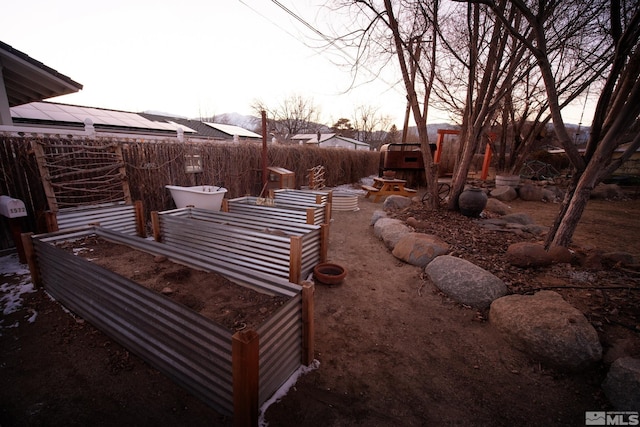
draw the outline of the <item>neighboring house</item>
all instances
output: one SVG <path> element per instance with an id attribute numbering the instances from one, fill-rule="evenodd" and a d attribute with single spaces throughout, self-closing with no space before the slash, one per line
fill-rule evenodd
<path id="1" fill-rule="evenodd" d="M 332 133 L 325 134 L 319 133 L 314 134 L 298 134 L 290 138 L 300 144 L 314 145 L 325 148 L 330 147 L 344 148 L 354 150 L 370 150 L 370 145 L 366 143 L 350 138 L 344 137 L 340 134 Z"/>
<path id="2" fill-rule="evenodd" d="M 261 141 L 262 136 L 237 126 L 210 123 L 156 114 L 138 113 L 41 101 L 15 106 L 10 109 L 14 126 L 46 128 L 50 131 L 73 130 L 88 133 L 92 136 L 110 136 L 119 135 L 128 137 L 149 138 L 182 138 L 228 141 Z"/>
<path id="3" fill-rule="evenodd" d="M 77 92 L 81 90 L 83 86 L 64 75 L 6 44 L 0 41 L 0 126 L 14 126 L 10 108 L 36 101 Z"/>
<path id="4" fill-rule="evenodd" d="M 22 133 L 29 132 L 85 136 L 124 137 L 144 140 L 149 139 L 183 138 L 234 141 L 260 141 L 262 137 L 241 127 L 203 122 L 159 115 L 129 112 L 43 101 L 46 99 L 78 92 L 83 86 L 64 75 L 6 44 L 0 41 L 0 132 Z"/>
<path id="5" fill-rule="evenodd" d="M 12 121 L 15 126 L 34 127 L 61 130 L 85 131 L 92 136 L 120 134 L 165 137 L 176 137 L 180 133 L 185 136 L 197 135 L 195 130 L 177 123 L 165 121 L 158 121 L 150 120 L 136 113 L 98 108 L 41 101 L 17 106 L 11 108 Z"/>
<path id="6" fill-rule="evenodd" d="M 161 121 L 179 124 L 195 130 L 197 137 L 204 138 L 209 138 L 219 140 L 252 141 L 258 142 L 262 140 L 262 136 L 258 134 L 238 126 L 205 122 L 183 118 L 151 113 L 139 113 L 140 116 L 156 121 Z"/>

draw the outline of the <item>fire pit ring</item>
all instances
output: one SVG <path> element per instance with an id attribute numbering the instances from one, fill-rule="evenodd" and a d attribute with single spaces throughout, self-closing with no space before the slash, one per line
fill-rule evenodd
<path id="1" fill-rule="evenodd" d="M 336 285 L 341 283 L 347 274 L 347 270 L 343 267 L 337 264 L 333 263 L 320 263 L 315 266 L 313 272 L 314 278 L 320 282 L 324 284 L 332 285 Z"/>

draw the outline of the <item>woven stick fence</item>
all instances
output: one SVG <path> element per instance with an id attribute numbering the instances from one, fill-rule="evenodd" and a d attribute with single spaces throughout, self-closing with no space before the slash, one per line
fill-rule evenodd
<path id="1" fill-rule="evenodd" d="M 131 199 L 143 201 L 144 212 L 169 210 L 175 207 L 170 195 L 164 186 L 168 184 L 187 186 L 191 185 L 220 184 L 228 189 L 227 197 L 232 198 L 259 194 L 261 187 L 262 166 L 261 161 L 262 145 L 258 143 L 180 142 L 172 141 L 156 142 L 103 139 L 75 139 L 0 136 L 0 193 L 24 200 L 29 216 L 24 219 L 23 230 L 41 233 L 47 231 L 44 212 L 49 208 L 36 158 L 34 145 L 38 141 L 53 145 L 65 142 L 69 144 L 105 146 L 112 143 L 120 148 Z M 359 182 L 360 178 L 378 173 L 379 152 L 314 147 L 270 145 L 268 149 L 268 165 L 283 167 L 295 173 L 297 187 L 308 185 L 309 170 L 319 165 L 325 166 L 324 180 L 327 187 Z M 6 222 L 2 220 L 0 230 L 0 249 L 12 247 L 13 243 Z M 193 173 L 186 172 L 190 156 L 200 156 L 203 172 Z"/>

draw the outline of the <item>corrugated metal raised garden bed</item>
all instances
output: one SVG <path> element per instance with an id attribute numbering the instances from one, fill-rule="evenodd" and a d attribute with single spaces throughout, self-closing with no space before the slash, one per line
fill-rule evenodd
<path id="1" fill-rule="evenodd" d="M 211 263 L 194 253 L 99 227 L 86 227 L 24 238 L 34 283 L 43 286 L 57 300 L 154 366 L 222 414 L 233 415 L 235 424 L 254 424 L 258 409 L 301 364 L 308 364 L 313 360 L 312 285 L 301 286 L 255 271 L 221 263 Z M 214 300 L 229 299 L 225 307 L 208 302 L 210 296 Z M 241 300 L 243 307 L 239 307 L 233 300 Z"/>
<path id="2" fill-rule="evenodd" d="M 328 242 L 328 226 L 292 222 L 286 219 L 228 212 L 220 212 L 194 208 L 183 208 L 161 212 L 152 212 L 152 218 L 155 240 L 173 248 L 186 248 L 205 257 L 212 263 L 224 262 L 283 278 L 293 283 L 301 283 L 318 263 L 326 261 Z"/>

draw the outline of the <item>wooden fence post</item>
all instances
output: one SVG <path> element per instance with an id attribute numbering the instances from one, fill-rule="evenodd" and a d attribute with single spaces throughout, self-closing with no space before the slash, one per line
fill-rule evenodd
<path id="1" fill-rule="evenodd" d="M 302 285 L 302 324 L 303 328 L 302 347 L 302 358 L 301 363 L 308 366 L 314 361 L 314 339 L 315 335 L 314 312 L 314 300 L 315 286 L 313 282 L 304 281 Z"/>
<path id="2" fill-rule="evenodd" d="M 327 202 L 325 205 L 325 223 L 328 224 L 330 223 L 332 214 L 332 203 Z"/>
<path id="3" fill-rule="evenodd" d="M 224 198 L 223 198 L 221 206 L 221 211 L 224 212 L 229 212 L 229 206 L 228 199 Z"/>
<path id="4" fill-rule="evenodd" d="M 301 279 L 302 259 L 302 236 L 291 236 L 290 241 L 289 281 L 292 283 L 299 284 Z"/>
<path id="5" fill-rule="evenodd" d="M 46 211 L 45 213 L 45 217 L 47 232 L 52 232 L 59 231 L 56 212 L 50 211 Z"/>
<path id="6" fill-rule="evenodd" d="M 326 262 L 328 257 L 328 252 L 329 230 L 329 224 L 325 223 L 320 225 L 321 244 L 320 245 L 320 262 Z"/>
<path id="7" fill-rule="evenodd" d="M 234 410 L 233 423 L 235 427 L 252 427 L 258 425 L 259 398 L 259 335 L 253 330 L 250 329 L 236 332 L 232 337 L 232 365 L 233 387 L 233 398 Z"/>
<path id="8" fill-rule="evenodd" d="M 314 225 L 315 223 L 315 217 L 314 212 L 315 212 L 314 208 L 306 208 L 306 222 L 307 224 Z"/>
<path id="9" fill-rule="evenodd" d="M 42 287 L 42 280 L 39 271 L 39 267 L 37 261 L 32 239 L 33 233 L 22 233 L 21 238 L 26 260 L 28 264 L 31 276 L 32 281 L 35 287 L 39 288 Z"/>
<path id="10" fill-rule="evenodd" d="M 144 238 L 146 237 L 146 232 L 145 221 L 144 210 L 142 201 L 138 200 L 134 202 L 135 215 L 136 227 L 138 236 Z"/>
<path id="11" fill-rule="evenodd" d="M 158 211 L 152 211 L 151 213 L 151 217 L 153 233 L 154 240 L 157 242 L 161 242 L 162 240 L 160 223 Z"/>

